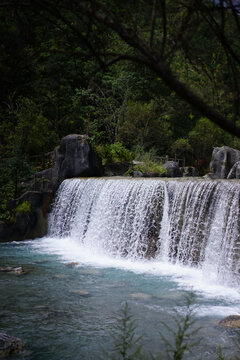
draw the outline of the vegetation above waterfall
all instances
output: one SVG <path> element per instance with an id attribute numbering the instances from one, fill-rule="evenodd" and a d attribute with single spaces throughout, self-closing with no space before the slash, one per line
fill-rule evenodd
<path id="1" fill-rule="evenodd" d="M 49 154 L 62 137 L 70 133 L 87 133 L 100 152 L 105 154 L 105 159 L 136 158 L 147 153 L 159 158 L 166 155 L 186 160 L 186 165 L 196 165 L 202 172 L 207 168 L 213 146 L 226 145 L 240 149 L 240 142 L 233 134 L 239 134 L 239 66 L 240 62 L 239 41 L 240 26 L 237 5 L 232 1 L 192 1 L 184 0 L 180 2 L 160 0 L 121 3 L 115 0 L 88 1 L 44 0 L 19 1 L 7 0 L 0 5 L 0 30 L 1 34 L 0 69 L 1 85 L 0 96 L 0 190 L 2 195 L 0 202 L 0 217 L 7 216 L 5 199 L 19 196 L 23 191 L 21 183 L 31 177 L 34 172 L 51 166 Z"/>

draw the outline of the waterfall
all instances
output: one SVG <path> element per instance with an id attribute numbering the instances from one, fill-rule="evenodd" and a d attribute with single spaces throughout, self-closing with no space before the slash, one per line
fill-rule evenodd
<path id="1" fill-rule="evenodd" d="M 49 235 L 56 237 L 69 237 L 92 249 L 109 254 L 114 257 L 124 257 L 132 259 L 144 259 L 162 261 L 194 267 L 202 270 L 206 277 L 212 277 L 214 281 L 232 286 L 240 285 L 240 215 L 239 211 L 240 191 L 240 185 L 238 181 L 223 181 L 196 179 L 191 180 L 183 179 L 176 180 L 142 179 L 93 179 L 77 179 L 65 180 L 61 185 L 56 196 L 52 211 L 49 218 Z"/>

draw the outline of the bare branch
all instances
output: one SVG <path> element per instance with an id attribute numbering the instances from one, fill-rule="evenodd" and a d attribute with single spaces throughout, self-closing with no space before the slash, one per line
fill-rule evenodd
<path id="1" fill-rule="evenodd" d="M 184 39 L 184 35 L 187 28 L 188 27 L 192 17 L 193 11 L 193 9 L 188 7 L 186 16 L 182 19 L 181 24 L 178 30 L 174 39 L 174 45 L 171 50 L 166 56 L 166 57 L 171 59 L 172 57 L 179 48 L 181 47 L 182 41 Z"/>
<path id="2" fill-rule="evenodd" d="M 233 16 L 235 20 L 236 25 L 238 29 L 240 35 L 240 24 L 239 15 L 240 9 L 240 5 L 234 5 L 232 0 L 227 0 L 228 5 L 229 3 L 229 8 L 231 9 Z"/>
<path id="3" fill-rule="evenodd" d="M 106 67 L 110 66 L 120 61 L 127 60 L 140 63 L 146 65 L 146 60 L 140 57 L 130 55 L 126 54 L 117 54 L 119 55 L 115 55 L 115 57 L 111 60 L 106 63 L 105 64 Z M 110 55 L 113 56 L 113 54 Z"/>
<path id="4" fill-rule="evenodd" d="M 163 30 L 163 36 L 161 50 L 161 57 L 163 57 L 164 56 L 165 48 L 167 37 L 167 25 L 166 8 L 166 4 L 165 0 L 160 0 L 161 7 L 162 13 Z"/>
<path id="5" fill-rule="evenodd" d="M 149 40 L 150 46 L 152 49 L 153 41 L 154 34 L 155 28 L 156 14 L 156 10 L 157 0 L 153 0 L 152 16 L 151 23 L 150 42 Z"/>
<path id="6" fill-rule="evenodd" d="M 209 24 L 210 28 L 214 31 L 214 33 L 223 47 L 224 47 L 236 62 L 240 65 L 240 58 L 237 54 L 233 49 L 225 35 L 224 31 L 225 30 L 221 28 L 209 10 L 209 9 L 204 6 L 203 5 L 203 10 L 201 13 L 201 14 L 205 21 Z"/>

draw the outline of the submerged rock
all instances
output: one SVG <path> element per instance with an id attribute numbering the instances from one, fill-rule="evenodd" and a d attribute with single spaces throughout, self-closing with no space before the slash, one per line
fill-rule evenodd
<path id="1" fill-rule="evenodd" d="M 47 312 L 42 314 L 42 317 L 46 319 L 63 318 L 67 317 L 68 318 L 72 315 L 69 311 L 59 310 L 51 310 Z"/>
<path id="2" fill-rule="evenodd" d="M 18 275 L 22 275 L 24 272 L 23 268 L 21 266 L 19 267 L 14 267 L 9 266 L 5 267 L 0 267 L 0 272 L 4 273 L 8 273 Z"/>
<path id="3" fill-rule="evenodd" d="M 76 294 L 82 297 L 89 297 L 90 295 L 91 294 L 87 291 L 78 289 L 73 289 L 68 291 L 71 293 Z"/>
<path id="4" fill-rule="evenodd" d="M 68 267 L 74 267 L 80 264 L 78 263 L 80 262 L 71 262 L 64 264 Z"/>
<path id="5" fill-rule="evenodd" d="M 69 275 L 63 274 L 58 274 L 54 275 L 54 278 L 63 279 L 68 279 L 69 277 Z"/>
<path id="6" fill-rule="evenodd" d="M 14 267 L 10 273 L 17 275 L 22 275 L 24 272 L 23 268 L 21 266 L 16 268 L 15 269 Z"/>
<path id="7" fill-rule="evenodd" d="M 131 297 L 135 299 L 139 299 L 146 300 L 151 298 L 152 296 L 148 294 L 139 292 L 140 293 L 135 293 L 131 294 Z"/>
<path id="8" fill-rule="evenodd" d="M 218 324 L 225 327 L 229 327 L 235 329 L 240 329 L 240 315 L 232 315 L 228 316 L 220 321 L 219 322 Z"/>
<path id="9" fill-rule="evenodd" d="M 42 320 L 58 318 L 65 318 L 65 317 L 69 318 L 72 314 L 70 311 L 54 309 L 52 309 L 47 306 L 35 306 L 34 308 L 37 313 L 38 317 Z"/>
<path id="10" fill-rule="evenodd" d="M 19 339 L 15 337 L 9 335 L 4 332 L 0 331 L 0 357 L 6 357 L 11 354 L 21 351 L 25 346 L 25 344 Z"/>
<path id="11" fill-rule="evenodd" d="M 83 274 L 90 275 L 99 275 L 100 273 L 100 271 L 95 269 L 85 269 L 81 270 L 82 275 Z"/>

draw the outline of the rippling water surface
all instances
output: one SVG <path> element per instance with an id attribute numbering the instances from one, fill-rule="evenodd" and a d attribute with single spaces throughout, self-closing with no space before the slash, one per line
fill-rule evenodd
<path id="1" fill-rule="evenodd" d="M 196 325 L 201 327 L 197 338 L 204 338 L 191 354 L 187 354 L 186 359 L 215 359 L 218 345 L 222 346 L 225 354 L 230 357 L 237 352 L 234 344 L 235 332 L 217 326 L 217 322 L 227 315 L 240 313 L 240 298 L 238 290 L 209 282 L 203 281 L 199 270 L 160 262 L 115 258 L 102 254 L 96 253 L 68 238 L 61 239 L 56 237 L 18 243 L 0 244 L 0 265 L 23 266 L 25 272 L 22 276 L 0 273 L 0 328 L 11 334 L 21 338 L 28 346 L 28 351 L 21 356 L 11 357 L 11 359 L 41 360 L 96 359 L 103 354 L 101 347 L 111 349 L 111 330 L 116 323 L 116 314 L 123 304 L 127 301 L 136 320 L 137 334 L 143 334 L 143 341 L 146 352 L 151 351 L 154 355 L 165 348 L 158 332 L 162 331 L 170 340 L 171 338 L 161 323 L 162 321 L 174 328 L 172 317 L 176 308 L 182 315 L 186 310 L 185 301 L 186 295 L 193 291 L 196 296 L 195 303 Z"/>

